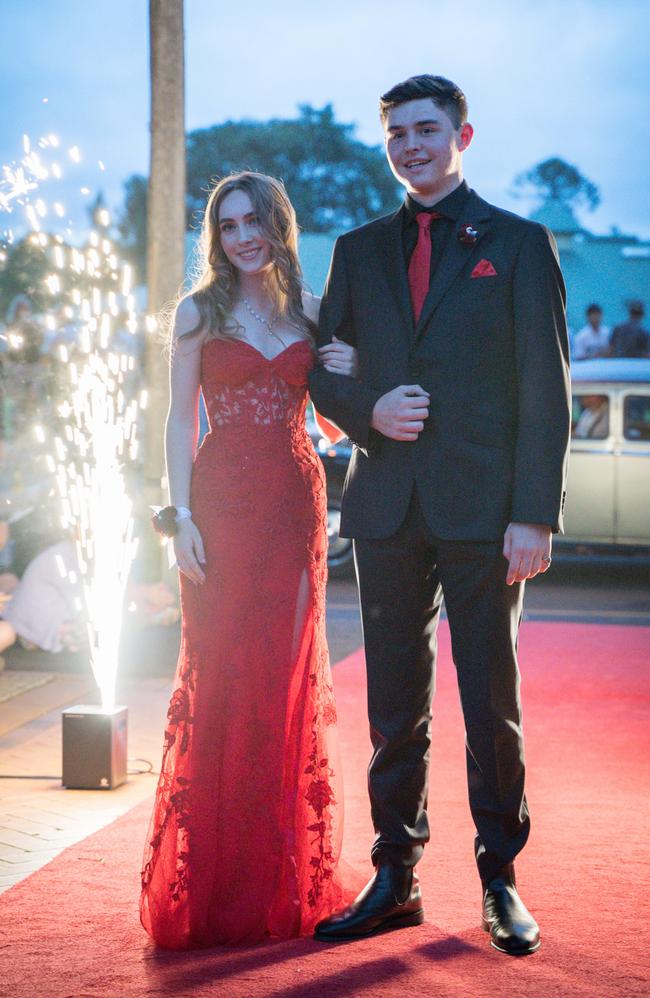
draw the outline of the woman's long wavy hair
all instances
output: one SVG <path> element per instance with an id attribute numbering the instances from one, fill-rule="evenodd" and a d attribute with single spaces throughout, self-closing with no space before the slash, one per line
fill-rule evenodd
<path id="1" fill-rule="evenodd" d="M 209 338 L 240 338 L 243 328 L 231 314 L 237 297 L 239 281 L 237 268 L 232 265 L 222 248 L 219 218 L 221 204 L 227 195 L 239 189 L 249 196 L 258 219 L 261 232 L 270 244 L 271 264 L 265 275 L 266 288 L 273 304 L 273 316 L 286 320 L 296 326 L 308 341 L 314 342 L 315 325 L 305 314 L 302 301 L 303 279 L 297 251 L 298 229 L 295 211 L 280 180 L 255 172 L 245 171 L 222 178 L 211 191 L 205 211 L 200 240 L 201 259 L 199 273 L 191 289 L 185 297 L 191 297 L 199 312 L 200 319 L 196 326 L 183 336 L 191 336 L 205 329 Z"/>

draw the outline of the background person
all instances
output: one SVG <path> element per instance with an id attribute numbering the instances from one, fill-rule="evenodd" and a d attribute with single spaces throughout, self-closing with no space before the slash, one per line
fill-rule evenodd
<path id="1" fill-rule="evenodd" d="M 583 360 L 609 356 L 611 329 L 603 323 L 603 312 L 601 307 L 595 303 L 589 305 L 586 310 L 587 323 L 576 334 L 572 342 L 572 355 L 574 360 Z"/>
<path id="2" fill-rule="evenodd" d="M 580 397 L 582 410 L 572 430 L 572 437 L 580 439 L 603 439 L 607 437 L 609 430 L 609 404 L 608 397 L 603 395 L 589 395 Z"/>
<path id="3" fill-rule="evenodd" d="M 627 322 L 616 326 L 612 333 L 610 343 L 610 356 L 619 357 L 641 358 L 650 357 L 650 333 L 642 324 L 644 313 L 644 307 L 641 301 L 635 300 L 630 303 L 628 309 L 629 318 Z"/>

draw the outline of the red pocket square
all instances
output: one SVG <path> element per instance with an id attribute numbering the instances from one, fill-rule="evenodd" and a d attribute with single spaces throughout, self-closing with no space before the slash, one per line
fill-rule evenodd
<path id="1" fill-rule="evenodd" d="M 497 272 L 491 262 L 486 259 L 481 259 L 474 268 L 470 276 L 474 278 L 496 276 Z"/>

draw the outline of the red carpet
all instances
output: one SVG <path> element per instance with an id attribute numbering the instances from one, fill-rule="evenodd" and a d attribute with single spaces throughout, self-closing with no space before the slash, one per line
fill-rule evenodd
<path id="1" fill-rule="evenodd" d="M 596 996 L 649 994 L 648 850 L 650 745 L 650 631 L 642 628 L 527 623 L 522 630 L 521 658 L 533 833 L 517 867 L 523 896 L 542 926 L 543 945 L 538 954 L 518 960 L 491 951 L 479 926 L 479 890 L 472 857 L 472 830 L 465 794 L 463 735 L 446 628 L 442 629 L 430 800 L 433 839 L 420 866 L 428 921 L 423 926 L 357 943 L 329 947 L 306 940 L 240 949 L 181 954 L 157 951 L 141 929 L 137 918 L 138 868 L 151 802 L 147 801 L 111 825 L 67 851 L 0 898 L 2 945 L 0 993 L 13 996 L 217 995 L 236 998 L 277 995 L 286 998 L 429 995 Z M 370 836 L 364 772 L 368 757 L 362 656 L 357 653 L 335 667 L 346 778 L 348 860 L 366 872 Z"/>

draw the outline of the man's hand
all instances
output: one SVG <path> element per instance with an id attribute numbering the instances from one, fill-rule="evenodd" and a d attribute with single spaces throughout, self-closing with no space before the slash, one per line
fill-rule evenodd
<path id="1" fill-rule="evenodd" d="M 400 441 L 415 441 L 424 427 L 424 420 L 428 417 L 429 394 L 418 385 L 404 386 L 402 385 L 382 396 L 374 406 L 371 422 L 373 428 L 388 438 Z"/>
<path id="2" fill-rule="evenodd" d="M 551 559 L 552 534 L 551 527 L 541 524 L 510 523 L 505 531 L 503 553 L 509 564 L 506 582 L 510 586 L 517 582 L 522 582 L 548 570 Z"/>

